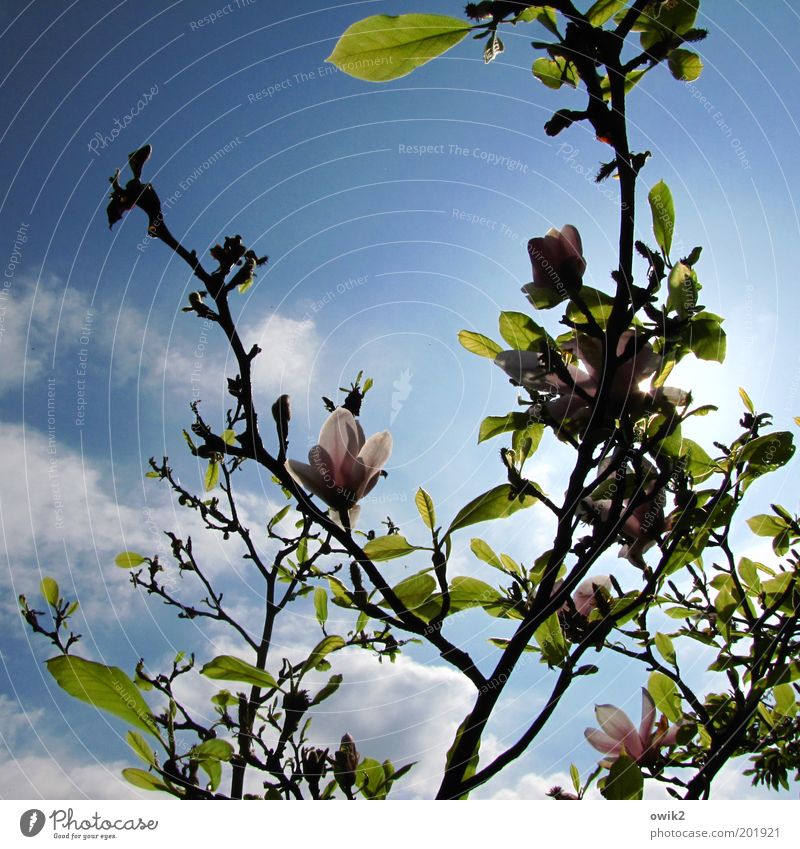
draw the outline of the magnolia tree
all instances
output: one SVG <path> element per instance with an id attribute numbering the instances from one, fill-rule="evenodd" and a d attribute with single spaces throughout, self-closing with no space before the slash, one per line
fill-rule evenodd
<path id="1" fill-rule="evenodd" d="M 240 539 L 248 569 L 263 585 L 262 621 L 239 621 L 207 575 L 189 540 L 170 532 L 171 561 L 127 551 L 116 558 L 136 586 L 173 607 L 182 618 L 216 620 L 239 642 L 237 654 L 203 658 L 178 656 L 167 671 L 152 671 L 144 658 L 131 673 L 79 657 L 69 620 L 75 608 L 51 578 L 42 582 L 47 614 L 20 600 L 27 623 L 59 649 L 47 669 L 66 692 L 128 722 L 130 745 L 147 766 L 123 773 L 137 787 L 165 791 L 181 798 L 242 798 L 248 772 L 263 798 L 384 798 L 413 764 L 378 763 L 345 732 L 337 750 L 322 750 L 308 742 L 314 711 L 343 681 L 335 672 L 321 689 L 307 685 L 308 673 L 335 667 L 339 650 L 355 646 L 392 661 L 410 640 L 427 643 L 475 688 L 472 707 L 456 732 L 443 765 L 438 799 L 464 798 L 526 752 L 555 716 L 571 686 L 620 655 L 629 666 L 630 696 L 642 689 L 640 724 L 613 705 L 596 705 L 597 725 L 585 730 L 586 744 L 599 751 L 599 766 L 586 777 L 572 766 L 573 789 L 552 789 L 556 799 L 580 799 L 594 782 L 607 799 L 641 799 L 645 781 L 662 783 L 677 798 L 707 798 L 723 765 L 742 756 L 754 784 L 785 788 L 800 764 L 797 716 L 800 574 L 798 519 L 781 506 L 746 520 L 754 534 L 772 539 L 777 567 L 735 556 L 730 533 L 750 484 L 786 463 L 795 451 L 790 433 L 773 429 L 768 413 L 757 412 L 743 389 L 740 431 L 728 444 L 701 445 L 682 434 L 686 420 L 715 410 L 668 383 L 673 366 L 687 356 L 723 362 L 726 340 L 721 318 L 700 305 L 699 246 L 682 258 L 673 253 L 674 208 L 669 188 L 659 181 L 648 192 L 653 240 L 636 242 L 637 182 L 649 154 L 629 149 L 625 95 L 663 62 L 678 80 L 696 79 L 703 63 L 686 45 L 706 37 L 695 25 L 699 0 L 600 0 L 582 12 L 569 0 L 541 3 L 485 2 L 466 6 L 467 20 L 424 14 L 369 17 L 348 28 L 329 60 L 352 75 L 375 83 L 403 76 L 471 35 L 482 41 L 487 64 L 502 51 L 501 28 L 538 27 L 533 74 L 544 86 L 586 90 L 586 109 L 559 109 L 544 126 L 549 137 L 587 121 L 607 155 L 596 179 L 619 179 L 619 258 L 603 289 L 582 284 L 587 263 L 578 230 L 569 224 L 528 242 L 533 280 L 522 287 L 529 312 L 501 312 L 498 326 L 505 345 L 467 329 L 458 335 L 463 347 L 505 371 L 523 404 L 479 424 L 479 439 L 504 438 L 497 483 L 440 524 L 432 496 L 419 488 L 415 500 L 428 535 L 409 541 L 390 521 L 388 534 L 359 527 L 359 501 L 380 483 L 393 446 L 389 432 L 365 436 L 358 418 L 372 381 L 357 377 L 339 406 L 325 399 L 330 414 L 306 462 L 290 454 L 290 398 L 282 395 L 265 415 L 254 406 L 251 367 L 261 351 L 240 336 L 230 305 L 265 262 L 237 234 L 210 248 L 208 260 L 178 242 L 167 227 L 156 187 L 141 180 L 150 146 L 129 156 L 130 180 L 113 176 L 109 223 L 137 207 L 148 217 L 147 232 L 187 262 L 202 287 L 190 296 L 186 312 L 215 324 L 227 339 L 237 367 L 227 386 L 232 401 L 224 423 L 207 422 L 194 404 L 189 450 L 208 463 L 204 493 L 184 489 L 166 459 L 152 461 L 149 476 L 161 480 L 210 532 Z M 550 511 L 558 522 L 549 549 L 529 552 L 523 564 L 474 537 L 469 545 L 476 558 L 497 571 L 494 583 L 452 573 L 451 550 L 466 528 L 522 512 Z M 547 692 L 516 741 L 491 758 L 481 756 L 481 740 L 508 684 L 532 651 L 546 668 Z M 264 467 L 287 503 L 263 528 L 247 528 L 237 507 L 237 480 L 245 463 Z M 321 631 L 309 655 L 294 661 L 274 654 L 273 629 L 287 608 L 312 601 Z M 452 639 L 451 618 L 471 608 L 469 615 L 509 620 L 511 637 L 492 639 L 494 656 L 479 664 Z M 557 439 L 574 455 L 563 497 L 549 496 L 535 483 L 537 457 Z M 224 686 L 213 697 L 213 722 L 194 715 L 175 693 L 177 680 L 197 673 Z M 391 586 L 382 563 L 423 552 L 427 567 Z M 680 665 L 697 642 L 712 661 L 698 693 Z M 610 550 L 631 561 L 637 580 L 598 574 L 598 560 Z M 352 614 L 352 629 L 339 635 L 327 631 L 329 601 Z M 197 605 L 182 598 L 172 574 L 196 581 L 205 598 Z M 300 518 L 290 532 L 281 522 L 292 508 Z"/>

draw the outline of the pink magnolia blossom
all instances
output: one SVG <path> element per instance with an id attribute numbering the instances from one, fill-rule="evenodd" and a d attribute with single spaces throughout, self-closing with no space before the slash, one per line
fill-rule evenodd
<path id="1" fill-rule="evenodd" d="M 619 556 L 627 559 L 633 564 L 641 568 L 645 565 L 643 554 L 658 542 L 659 536 L 665 528 L 664 503 L 666 499 L 664 491 L 652 494 L 632 511 L 621 525 L 618 532 L 626 541 L 619 551 Z M 607 521 L 613 505 L 612 499 L 598 499 L 600 500 L 587 502 L 587 509 L 603 522 Z M 622 514 L 627 510 L 628 501 L 623 501 Z"/>
<path id="2" fill-rule="evenodd" d="M 661 746 L 672 746 L 676 744 L 679 725 L 669 726 L 665 716 L 656 725 L 656 709 L 654 701 L 647 690 L 642 687 L 642 715 L 638 730 L 624 711 L 612 705 L 596 705 L 595 713 L 602 730 L 594 728 L 586 728 L 584 733 L 587 740 L 595 749 L 608 756 L 600 765 L 608 767 L 623 752 L 639 764 L 650 762 Z"/>
<path id="3" fill-rule="evenodd" d="M 578 613 L 586 617 L 597 607 L 596 590 L 604 589 L 610 593 L 612 586 L 610 577 L 606 575 L 599 575 L 584 579 L 577 587 L 572 597 L 572 601 Z"/>
<path id="4" fill-rule="evenodd" d="M 308 464 L 294 460 L 287 460 L 286 468 L 295 480 L 308 490 L 319 497 L 333 509 L 334 518 L 338 520 L 338 511 L 348 511 L 351 527 L 355 525 L 360 509 L 356 503 L 376 485 L 383 467 L 390 457 L 392 446 L 391 434 L 387 431 L 379 432 L 366 439 L 361 426 L 349 410 L 338 408 L 326 420 L 320 432 L 318 444 L 310 448 Z"/>
<path id="5" fill-rule="evenodd" d="M 594 400 L 603 381 L 606 367 L 601 340 L 584 334 L 580 334 L 564 346 L 564 350 L 573 355 L 580 363 L 580 368 L 572 363 L 557 372 L 547 368 L 541 355 L 533 351 L 508 350 L 496 355 L 495 362 L 516 383 L 529 391 L 552 396 L 543 405 L 546 416 L 558 423 L 569 421 L 583 423 L 589 418 Z M 649 343 L 637 340 L 637 331 L 630 329 L 621 334 L 616 353 L 619 360 L 609 393 L 615 417 L 625 410 L 640 414 L 645 407 L 664 402 L 674 405 L 682 405 L 688 402 L 688 395 L 677 388 L 663 387 L 643 391 L 638 384 L 653 377 L 660 365 L 660 358 Z"/>
<path id="6" fill-rule="evenodd" d="M 656 353 L 649 342 L 642 340 L 641 335 L 636 329 L 627 329 L 620 336 L 616 350 L 618 361 L 609 396 L 617 406 L 622 405 L 629 409 L 638 410 L 649 400 L 650 405 L 665 401 L 673 405 L 685 405 L 688 401 L 688 394 L 675 387 L 660 387 L 643 390 L 639 385 L 655 376 L 661 364 L 661 356 Z M 579 334 L 564 347 L 580 360 L 595 385 L 599 385 L 603 378 L 606 366 L 601 340 L 584 334 Z"/>
<path id="7" fill-rule="evenodd" d="M 530 289 L 547 289 L 555 292 L 563 298 L 570 292 L 580 287 L 587 264 L 582 253 L 582 244 L 579 232 L 573 225 L 565 225 L 561 231 L 552 227 L 544 237 L 535 237 L 528 242 L 528 251 L 531 261 L 534 281 L 523 288 L 523 291 L 531 295 L 535 294 Z"/>
<path id="8" fill-rule="evenodd" d="M 561 422 L 567 419 L 574 419 L 591 410 L 590 402 L 596 390 L 595 382 L 588 373 L 571 365 L 565 366 L 565 376 L 548 370 L 542 362 L 540 355 L 532 351 L 507 350 L 497 355 L 494 361 L 515 383 L 522 386 L 529 391 L 551 396 L 544 404 L 544 411 L 555 421 Z"/>

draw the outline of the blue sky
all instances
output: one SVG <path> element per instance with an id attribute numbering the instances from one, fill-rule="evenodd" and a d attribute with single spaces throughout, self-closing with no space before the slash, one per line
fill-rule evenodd
<path id="1" fill-rule="evenodd" d="M 367 2 L 327 5 L 298 1 L 284 19 L 264 0 L 235 3 L 215 23 L 199 24 L 218 4 L 75 2 L 58 11 L 37 0 L 4 3 L 0 15 L 2 102 L 0 217 L 4 256 L 0 391 L 5 473 L 0 488 L 6 590 L 1 608 L 0 726 L 7 749 L 0 796 L 119 795 L 118 767 L 131 761 L 117 724 L 109 723 L 57 692 L 42 672 L 46 646 L 30 639 L 16 612 L 16 594 L 35 596 L 40 575 L 52 574 L 83 603 L 84 654 L 130 668 L 142 654 L 158 662 L 180 648 L 219 653 L 223 637 L 179 622 L 134 594 L 112 560 L 122 548 L 158 550 L 160 527 L 201 534 L 144 473 L 148 456 L 169 455 L 185 481 L 198 482 L 202 470 L 186 455 L 179 431 L 191 421 L 187 402 L 199 394 L 208 420 L 222 423 L 224 375 L 232 372 L 225 345 L 180 310 L 194 285 L 185 265 L 145 238 L 143 215 L 133 214 L 110 233 L 104 216 L 109 177 L 142 142 L 155 148 L 145 175 L 170 202 L 166 221 L 183 243 L 202 252 L 234 232 L 271 261 L 239 305 L 246 336 L 262 346 L 255 388 L 263 410 L 283 391 L 294 399 L 290 455 L 302 458 L 325 416 L 320 400 L 363 370 L 376 380 L 361 417 L 368 433 L 391 428 L 395 445 L 388 476 L 365 507 L 365 526 L 376 526 L 388 513 L 409 537 L 422 536 L 412 497 L 420 484 L 434 496 L 441 520 L 502 478 L 495 443 L 475 444 L 480 418 L 515 409 L 515 392 L 498 369 L 461 349 L 456 333 L 465 327 L 496 337 L 498 311 L 526 309 L 519 287 L 530 279 L 526 240 L 566 221 L 580 227 L 589 264 L 587 282 L 605 288 L 613 264 L 616 218 L 613 182 L 597 187 L 590 178 L 606 151 L 580 126 L 548 140 L 541 127 L 555 108 L 582 105 L 582 95 L 545 90 L 530 74 L 532 27 L 508 34 L 506 52 L 487 69 L 471 39 L 409 77 L 378 87 L 348 78 L 323 62 L 346 25 L 369 14 L 423 11 L 460 15 L 458 2 Z M 657 68 L 629 98 L 633 148 L 652 151 L 639 191 L 664 178 L 672 188 L 677 212 L 676 245 L 705 247 L 699 267 L 703 304 L 726 317 L 730 351 L 725 366 L 681 367 L 675 380 L 721 412 L 698 423 L 696 433 L 707 441 L 736 433 L 739 384 L 787 430 L 800 410 L 800 358 L 796 352 L 797 126 L 794 114 L 800 20 L 791 3 L 704 1 L 704 74 L 689 86 Z M 379 754 L 422 761 L 407 793 L 427 793 L 447 737 L 466 711 L 469 691 L 442 670 L 428 651 L 416 650 L 387 677 L 364 657 L 347 659 L 355 684 L 318 724 L 332 740 L 348 728 Z M 485 792 L 535 796 L 574 759 L 585 772 L 595 759 L 581 737 L 595 701 L 612 701 L 638 711 L 637 694 L 645 676 L 612 665 L 581 686 L 540 746 Z M 549 517 L 536 511 L 485 532 L 491 543 L 528 563 L 545 547 Z M 510 740 L 543 693 L 544 672 L 531 665 L 515 681 L 488 745 Z M 233 547 L 203 539 L 210 567 L 245 613 L 256 592 Z M 531 475 L 556 496 L 563 490 L 565 454 L 548 441 L 536 458 Z M 796 510 L 798 489 L 790 470 L 753 489 L 752 514 L 772 500 Z M 476 615 L 453 625 L 453 632 L 489 663 L 488 637 L 503 633 L 495 621 Z M 243 492 L 248 517 L 258 524 L 280 498 L 253 469 Z M 314 621 L 302 610 L 280 632 L 286 647 L 316 638 Z M 465 534 L 455 558 L 460 570 L 478 573 Z M 741 552 L 759 549 L 744 530 L 736 538 Z M 730 776 L 729 795 L 748 794 L 747 785 Z M 640 236 L 649 237 L 649 212 L 643 211 Z M 622 560 L 608 565 L 624 577 Z"/>

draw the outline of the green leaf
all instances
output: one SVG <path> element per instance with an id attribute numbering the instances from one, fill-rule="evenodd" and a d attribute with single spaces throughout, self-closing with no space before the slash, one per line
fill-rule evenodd
<path id="1" fill-rule="evenodd" d="M 511 349 L 524 351 L 531 350 L 538 350 L 541 343 L 547 339 L 547 333 L 527 315 L 520 312 L 506 311 L 500 313 L 499 322 L 500 334 L 509 345 Z"/>
<path id="2" fill-rule="evenodd" d="M 345 646 L 345 641 L 341 636 L 335 635 L 331 635 L 326 637 L 318 643 L 309 655 L 302 668 L 302 675 L 319 666 L 324 660 L 326 656 L 332 652 L 340 649 Z"/>
<path id="3" fill-rule="evenodd" d="M 409 553 L 418 549 L 418 547 L 410 544 L 404 537 L 398 534 L 390 534 L 368 541 L 364 547 L 364 552 L 372 561 L 384 561 L 404 556 Z"/>
<path id="4" fill-rule="evenodd" d="M 745 406 L 746 410 L 752 414 L 756 411 L 755 410 L 753 403 L 748 394 L 742 387 L 739 387 L 738 391 L 741 399 Z"/>
<path id="5" fill-rule="evenodd" d="M 476 772 L 479 759 L 480 741 L 479 737 L 474 749 L 469 755 L 466 761 L 463 765 L 463 772 L 460 777 L 462 781 L 471 778 Z M 469 718 L 469 714 L 462 722 L 457 730 L 454 740 L 447 752 L 445 770 L 449 769 L 456 749 L 466 728 Z M 461 799 L 468 798 L 465 794 Z"/>
<path id="6" fill-rule="evenodd" d="M 126 551 L 117 555 L 114 562 L 116 566 L 125 569 L 133 568 L 140 565 L 146 561 L 146 558 L 136 552 Z"/>
<path id="7" fill-rule="evenodd" d="M 197 451 L 196 446 L 187 430 L 183 429 L 182 432 L 184 438 L 192 453 L 192 454 L 196 454 Z"/>
<path id="8" fill-rule="evenodd" d="M 142 760 L 150 765 L 155 766 L 156 762 L 155 754 L 146 741 L 135 731 L 129 730 L 126 735 L 126 741 L 131 748 L 137 755 Z"/>
<path id="9" fill-rule="evenodd" d="M 535 7 L 529 6 L 518 13 L 513 23 L 538 21 L 540 23 L 552 33 L 557 36 L 559 35 L 557 25 L 556 13 L 552 7 Z"/>
<path id="10" fill-rule="evenodd" d="M 461 330 L 458 334 L 458 339 L 461 345 L 470 352 L 493 360 L 502 350 L 500 346 L 492 340 L 481 334 L 465 330 Z"/>
<path id="11" fill-rule="evenodd" d="M 566 83 L 574 88 L 578 85 L 580 79 L 574 64 L 562 57 L 557 57 L 553 59 L 546 57 L 539 57 L 534 62 L 532 68 L 533 75 L 548 88 L 559 90 Z"/>
<path id="12" fill-rule="evenodd" d="M 722 318 L 708 312 L 700 312 L 692 319 L 687 329 L 689 347 L 698 359 L 709 361 L 724 362 L 727 344 L 725 331 L 721 327 Z"/>
<path id="13" fill-rule="evenodd" d="M 451 604 L 456 611 L 474 607 L 481 607 L 489 612 L 496 607 L 504 598 L 499 591 L 484 581 L 468 576 L 455 576 L 451 582 L 450 587 Z"/>
<path id="14" fill-rule="evenodd" d="M 522 288 L 522 291 L 526 296 L 529 302 L 538 310 L 546 310 L 556 306 L 562 302 L 564 298 L 564 294 L 560 292 L 555 288 L 536 286 L 531 282 Z"/>
<path id="15" fill-rule="evenodd" d="M 221 435 L 222 440 L 228 445 L 235 445 L 237 440 L 237 436 L 234 430 L 230 429 L 225 429 Z"/>
<path id="16" fill-rule="evenodd" d="M 158 737 L 155 722 L 149 707 L 142 697 L 137 687 L 121 669 L 87 660 L 73 655 L 63 655 L 46 661 L 48 670 L 60 687 L 73 697 L 108 712 L 141 730 Z"/>
<path id="17" fill-rule="evenodd" d="M 668 281 L 668 297 L 666 306 L 668 312 L 674 309 L 680 318 L 685 318 L 693 313 L 697 305 L 700 286 L 696 273 L 692 267 L 679 261 L 674 265 L 669 274 Z"/>
<path id="18" fill-rule="evenodd" d="M 290 509 L 291 505 L 286 505 L 277 512 L 269 521 L 267 526 L 270 531 L 286 516 Z"/>
<path id="19" fill-rule="evenodd" d="M 580 291 L 580 295 L 586 308 L 601 328 L 605 328 L 607 321 L 613 311 L 614 300 L 611 296 L 601 290 L 586 286 L 583 286 Z M 581 309 L 573 300 L 567 308 L 567 317 L 571 322 L 584 323 L 588 320 Z"/>
<path id="20" fill-rule="evenodd" d="M 568 645 L 565 639 L 559 620 L 558 613 L 554 613 L 534 632 L 534 639 L 542 651 L 542 655 L 549 666 L 559 666 L 568 654 Z"/>
<path id="21" fill-rule="evenodd" d="M 678 722 L 682 719 L 681 699 L 677 686 L 672 679 L 660 672 L 654 670 L 649 677 L 647 689 L 654 701 L 657 709 L 665 715 L 672 722 Z"/>
<path id="22" fill-rule="evenodd" d="M 169 787 L 161 781 L 158 777 L 151 773 L 137 768 L 127 768 L 122 770 L 122 774 L 126 781 L 132 785 L 138 788 L 150 791 L 164 791 L 169 792 Z"/>
<path id="23" fill-rule="evenodd" d="M 785 521 L 777 517 L 766 514 L 759 514 L 747 519 L 747 524 L 753 533 L 759 536 L 768 537 L 774 537 L 784 533 L 787 529 Z"/>
<path id="24" fill-rule="evenodd" d="M 218 484 L 220 472 L 218 462 L 214 460 L 210 460 L 204 476 L 204 486 L 206 492 L 213 490 Z"/>
<path id="25" fill-rule="evenodd" d="M 635 88 L 650 69 L 645 67 L 644 69 L 637 69 L 630 71 L 626 74 L 625 80 L 623 88 L 626 95 Z M 611 101 L 611 87 L 608 75 L 602 75 L 600 82 L 600 90 L 603 100 L 607 101 Z"/>
<path id="26" fill-rule="evenodd" d="M 248 278 L 238 285 L 237 289 L 238 293 L 242 294 L 246 292 L 251 288 L 254 283 L 255 277 L 254 275 L 250 275 Z"/>
<path id="27" fill-rule="evenodd" d="M 193 756 L 197 759 L 212 759 L 227 762 L 231 759 L 234 753 L 234 747 L 227 741 L 217 738 L 213 738 L 204 741 L 192 750 Z"/>
<path id="28" fill-rule="evenodd" d="M 654 45 L 670 41 L 677 35 L 683 34 L 693 27 L 696 17 L 699 4 L 699 0 L 671 0 L 660 4 L 654 16 L 652 10 L 648 10 L 641 15 L 635 24 L 634 29 L 641 32 L 641 45 L 643 49 L 650 50 Z"/>
<path id="29" fill-rule="evenodd" d="M 531 425 L 524 430 L 515 430 L 512 437 L 512 448 L 515 454 L 515 458 L 519 468 L 534 453 L 537 451 L 544 433 L 545 428 L 544 424 L 536 423 Z"/>
<path id="30" fill-rule="evenodd" d="M 703 69 L 703 63 L 698 54 L 692 51 L 680 48 L 676 48 L 671 51 L 668 58 L 668 67 L 674 78 L 680 81 L 694 81 L 699 77 Z"/>
<path id="31" fill-rule="evenodd" d="M 761 582 L 758 573 L 758 568 L 755 562 L 748 558 L 742 557 L 739 561 L 737 570 L 746 593 L 753 595 L 757 595 L 761 590 Z"/>
<path id="32" fill-rule="evenodd" d="M 586 11 L 585 16 L 592 26 L 600 26 L 616 14 L 622 8 L 626 5 L 626 0 L 598 0 Z"/>
<path id="33" fill-rule="evenodd" d="M 322 628 L 324 626 L 328 617 L 328 607 L 327 594 L 324 588 L 320 587 L 316 587 L 314 591 L 314 604 L 317 620 Z"/>
<path id="34" fill-rule="evenodd" d="M 672 666 L 676 666 L 676 655 L 672 639 L 666 634 L 659 632 L 655 634 L 654 641 L 657 650 L 664 660 Z"/>
<path id="35" fill-rule="evenodd" d="M 209 787 L 212 791 L 217 789 L 221 781 L 222 775 L 222 770 L 220 762 L 211 758 L 205 758 L 198 761 L 199 765 L 209 777 Z"/>
<path id="36" fill-rule="evenodd" d="M 358 766 L 356 772 L 356 785 L 367 799 L 377 798 L 381 798 L 386 795 L 385 790 L 381 793 L 381 787 L 384 783 L 385 779 L 384 767 L 376 760 L 369 758 L 365 758 Z"/>
<path id="37" fill-rule="evenodd" d="M 520 431 L 528 429 L 531 419 L 527 413 L 519 412 L 513 412 L 503 416 L 493 417 L 491 416 L 486 418 L 481 422 L 478 441 L 479 444 L 484 441 L 506 432 L 513 431 Z"/>
<path id="38" fill-rule="evenodd" d="M 424 523 L 429 529 L 433 530 L 436 522 L 436 517 L 434 503 L 431 497 L 423 488 L 419 488 L 415 496 L 415 503 L 419 513 Z"/>
<path id="39" fill-rule="evenodd" d="M 320 703 L 335 693 L 338 689 L 342 682 L 343 678 L 342 674 L 336 674 L 330 677 L 328 682 L 316 695 L 310 703 L 310 708 Z"/>
<path id="40" fill-rule="evenodd" d="M 605 780 L 601 793 L 608 800 L 641 800 L 643 795 L 644 778 L 641 771 L 636 762 L 626 755 L 620 755 L 613 763 Z"/>
<path id="41" fill-rule="evenodd" d="M 695 483 L 701 483 L 719 470 L 717 465 L 699 444 L 688 438 L 682 437 L 680 428 L 676 428 L 671 434 L 660 442 L 653 455 L 657 458 L 662 453 L 667 457 L 676 461 L 682 458 L 684 467 Z"/>
<path id="42" fill-rule="evenodd" d="M 727 587 L 723 587 L 718 593 L 714 601 L 714 605 L 719 619 L 723 624 L 727 624 L 733 616 L 738 605 L 737 601 Z"/>
<path id="43" fill-rule="evenodd" d="M 384 82 L 402 77 L 458 44 L 471 31 L 464 21 L 452 17 L 426 14 L 407 14 L 399 16 L 376 15 L 368 17 L 351 25 L 341 37 L 327 61 L 354 77 L 371 82 Z"/>
<path id="44" fill-rule="evenodd" d="M 651 208 L 653 223 L 653 232 L 657 243 L 667 257 L 670 252 L 675 223 L 675 216 L 673 199 L 670 191 L 663 179 L 653 186 L 648 195 L 648 200 Z"/>
<path id="45" fill-rule="evenodd" d="M 499 570 L 505 571 L 503 564 L 490 546 L 484 540 L 477 538 L 473 538 L 470 543 L 470 547 L 473 553 L 478 559 Z"/>
<path id="46" fill-rule="evenodd" d="M 436 591 L 437 585 L 433 576 L 426 572 L 410 576 L 391 589 L 408 610 L 413 610 L 419 607 Z"/>
<path id="47" fill-rule="evenodd" d="M 745 472 L 755 476 L 759 476 L 776 470 L 784 465 L 793 457 L 795 450 L 792 433 L 788 432 L 774 432 L 757 438 L 748 443 L 739 454 L 738 461 L 748 463 Z"/>
<path id="48" fill-rule="evenodd" d="M 203 675 L 214 680 L 235 681 L 267 689 L 279 689 L 278 684 L 270 673 L 236 657 L 228 655 L 222 655 L 216 657 L 204 665 L 200 671 Z"/>
<path id="49" fill-rule="evenodd" d="M 58 584 L 52 577 L 44 577 L 40 583 L 40 590 L 44 598 L 50 606 L 55 608 L 58 604 L 60 593 Z"/>
<path id="50" fill-rule="evenodd" d="M 798 707 L 794 690 L 790 683 L 777 684 L 773 689 L 773 696 L 775 700 L 775 712 L 782 716 L 792 717 L 797 713 Z"/>
<path id="51" fill-rule="evenodd" d="M 475 498 L 458 512 L 447 532 L 447 536 L 460 529 L 476 523 L 499 518 L 505 518 L 522 509 L 532 506 L 538 499 L 530 495 L 512 497 L 512 491 L 510 485 L 502 484 Z"/>
<path id="52" fill-rule="evenodd" d="M 575 764 L 570 764 L 570 775 L 573 787 L 576 793 L 579 794 L 581 789 L 580 774 L 578 769 Z"/>

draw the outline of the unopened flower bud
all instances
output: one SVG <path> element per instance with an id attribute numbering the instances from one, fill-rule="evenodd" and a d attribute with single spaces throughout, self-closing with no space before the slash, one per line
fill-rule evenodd
<path id="1" fill-rule="evenodd" d="M 290 396 L 285 394 L 279 397 L 274 403 L 271 408 L 273 417 L 275 421 L 281 444 L 285 444 L 288 438 L 288 429 L 291 418 L 291 413 Z"/>
<path id="2" fill-rule="evenodd" d="M 349 793 L 355 782 L 355 774 L 359 761 L 359 757 L 353 737 L 348 733 L 343 736 L 341 740 L 340 747 L 334 755 L 334 773 L 336 778 L 342 789 Z"/>

